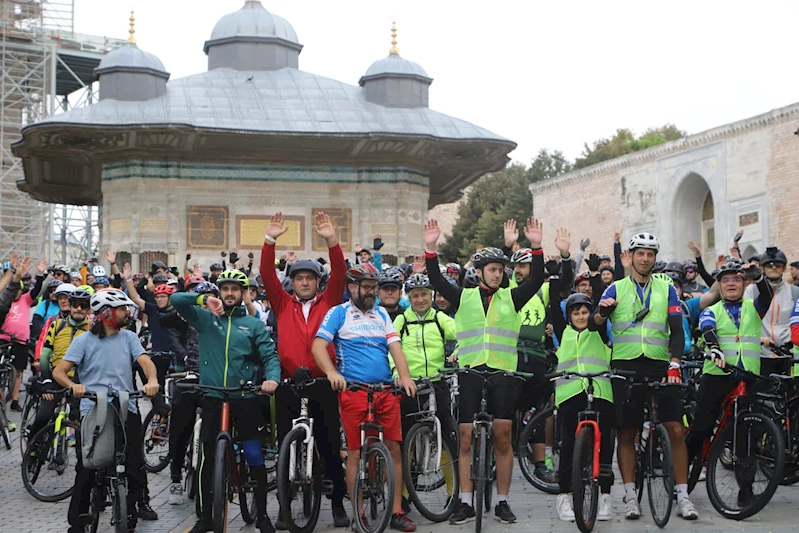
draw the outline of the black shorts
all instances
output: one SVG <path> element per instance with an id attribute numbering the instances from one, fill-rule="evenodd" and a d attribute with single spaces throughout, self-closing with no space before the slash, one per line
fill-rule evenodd
<path id="1" fill-rule="evenodd" d="M 649 390 L 644 386 L 636 386 L 630 387 L 626 380 L 614 379 L 612 385 L 617 417 L 617 429 L 640 429 L 645 419 L 645 410 L 648 403 L 647 399 Z M 677 387 L 668 387 L 658 390 L 655 394 L 655 400 L 657 408 L 657 417 L 660 422 L 680 422 L 683 417 L 682 391 Z M 632 360 L 613 360 L 610 365 L 612 369 L 634 371 L 639 377 L 659 380 L 666 377 L 669 365 L 669 361 L 657 361 L 641 356 Z"/>
<path id="2" fill-rule="evenodd" d="M 550 366 L 544 358 L 535 357 L 531 357 L 524 367 L 528 369 L 523 371 L 532 373 L 533 377 L 527 378 L 524 383 L 517 381 L 520 390 L 517 396 L 517 408 L 525 411 L 534 406 L 538 409 L 542 408 L 550 398 L 554 390 L 553 383 L 544 377 L 550 372 Z"/>
<path id="3" fill-rule="evenodd" d="M 14 356 L 13 365 L 17 371 L 24 371 L 28 365 L 29 357 L 27 346 L 26 344 L 19 344 L 15 343 L 12 348 L 12 352 Z"/>
<path id="4" fill-rule="evenodd" d="M 236 429 L 234 433 L 240 441 L 245 441 L 258 438 L 265 426 L 261 412 L 259 398 L 247 398 L 229 401 L 231 425 Z M 202 402 L 202 423 L 200 437 L 203 443 L 214 443 L 219 432 L 222 402 L 220 398 L 206 396 Z"/>
<path id="5" fill-rule="evenodd" d="M 520 388 L 520 381 L 516 378 L 504 376 L 497 376 L 490 379 L 487 383 L 487 410 L 495 419 L 512 420 Z M 480 411 L 481 393 L 484 381 L 480 376 L 469 374 L 460 374 L 459 379 L 459 423 L 468 424 L 473 422 L 474 415 Z M 481 364 L 473 369 L 479 371 L 488 371 L 495 370 Z"/>

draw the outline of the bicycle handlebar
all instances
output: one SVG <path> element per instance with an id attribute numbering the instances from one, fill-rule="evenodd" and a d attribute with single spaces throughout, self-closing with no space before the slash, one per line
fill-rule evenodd
<path id="1" fill-rule="evenodd" d="M 321 377 L 317 378 L 313 378 L 309 380 L 297 381 L 291 378 L 286 378 L 280 381 L 279 384 L 281 386 L 287 386 L 297 390 L 301 390 L 309 387 L 317 383 L 321 382 L 325 382 L 330 381 L 325 377 Z"/>
<path id="2" fill-rule="evenodd" d="M 370 390 L 374 392 L 384 391 L 388 390 L 396 394 L 402 392 L 404 388 L 394 383 L 366 383 L 354 381 L 346 381 L 346 390 L 354 391 L 365 390 Z"/>
<path id="3" fill-rule="evenodd" d="M 792 351 L 782 346 L 772 344 L 767 346 L 775 355 L 774 359 L 794 359 L 794 355 Z"/>
<path id="4" fill-rule="evenodd" d="M 736 372 L 749 377 L 757 380 L 770 381 L 778 381 L 770 376 L 762 376 L 758 374 L 752 372 L 743 368 L 731 365 L 725 365 L 725 368 L 720 368 L 725 374 L 730 375 Z M 705 360 L 714 360 L 709 354 L 705 356 Z"/>
<path id="5" fill-rule="evenodd" d="M 610 369 L 606 371 L 587 373 L 563 371 L 545 375 L 545 379 L 552 381 L 562 378 L 564 379 L 585 378 L 609 377 L 610 378 L 626 379 L 629 377 L 634 377 L 637 375 L 635 371 L 630 371 Z"/>
<path id="6" fill-rule="evenodd" d="M 439 369 L 437 376 L 444 377 L 448 374 L 469 374 L 478 376 L 484 380 L 488 380 L 498 377 L 509 377 L 524 380 L 535 376 L 531 373 L 493 369 L 491 370 L 479 370 L 464 366 L 466 367 L 450 368 L 445 368 Z"/>

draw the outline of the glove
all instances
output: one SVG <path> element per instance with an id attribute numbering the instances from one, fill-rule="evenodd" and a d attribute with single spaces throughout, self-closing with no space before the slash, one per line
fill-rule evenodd
<path id="1" fill-rule="evenodd" d="M 384 244 L 381 238 L 375 238 L 373 241 L 373 248 L 375 251 L 379 251 L 384 245 Z"/>
<path id="2" fill-rule="evenodd" d="M 585 261 L 588 267 L 590 272 L 597 272 L 599 268 L 600 263 L 600 259 L 598 255 L 594 254 L 590 254 L 588 258 Z"/>
<path id="3" fill-rule="evenodd" d="M 560 271 L 560 263 L 553 259 L 549 261 L 544 265 L 546 270 L 550 276 L 558 275 Z"/>
<path id="4" fill-rule="evenodd" d="M 617 305 L 612 305 L 614 306 L 600 306 L 599 308 L 599 312 L 600 316 L 605 318 L 609 317 L 612 313 L 616 306 Z"/>
<path id="5" fill-rule="evenodd" d="M 744 276 L 746 280 L 753 281 L 759 281 L 763 275 L 757 264 L 752 264 L 747 267 L 743 269 Z"/>
<path id="6" fill-rule="evenodd" d="M 709 354 L 711 359 L 714 360 L 723 360 L 725 359 L 724 354 L 720 348 L 716 346 L 710 348 Z"/>
<path id="7" fill-rule="evenodd" d="M 583 239 L 582 241 L 581 239 L 580 246 L 581 250 L 584 251 L 587 249 L 590 244 L 590 239 Z"/>
<path id="8" fill-rule="evenodd" d="M 223 251 L 222 250 L 221 255 L 223 258 L 227 256 L 227 252 Z"/>
<path id="9" fill-rule="evenodd" d="M 254 260 L 254 254 L 253 252 L 249 252 L 248 254 L 248 258 L 252 260 L 253 258 Z"/>
<path id="10" fill-rule="evenodd" d="M 671 378 L 672 377 L 678 378 L 678 379 L 682 380 L 681 372 L 679 367 L 674 368 L 670 366 L 667 372 L 667 377 Z"/>
<path id="11" fill-rule="evenodd" d="M 239 258 L 236 252 L 231 252 L 230 255 L 229 260 L 231 264 L 233 264 L 237 263 Z"/>
<path id="12" fill-rule="evenodd" d="M 186 261 L 189 261 L 191 259 L 191 255 L 192 254 L 188 253 L 186 255 Z"/>

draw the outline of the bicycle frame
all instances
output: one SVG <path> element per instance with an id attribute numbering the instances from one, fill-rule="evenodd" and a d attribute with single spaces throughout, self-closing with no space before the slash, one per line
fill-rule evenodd
<path id="1" fill-rule="evenodd" d="M 440 464 L 442 449 L 442 441 L 441 420 L 436 416 L 437 410 L 437 406 L 436 391 L 431 384 L 428 389 L 420 390 L 417 389 L 417 397 L 422 394 L 429 394 L 429 399 L 428 408 L 413 414 L 420 422 L 427 422 L 432 424 L 436 435 L 436 452 L 429 464 L 436 465 Z M 430 457 L 429 440 L 424 443 L 423 453 L 422 457 Z M 417 380 L 418 381 L 425 381 L 430 384 L 429 379 Z"/>
<path id="2" fill-rule="evenodd" d="M 722 399 L 722 415 L 719 421 L 718 427 L 712 435 L 704 440 L 702 450 L 703 464 L 705 463 L 715 441 L 715 437 L 720 434 L 727 426 L 730 420 L 735 420 L 739 413 L 739 408 L 738 401 L 741 397 L 745 397 L 748 391 L 747 384 L 743 381 L 739 381 L 735 388 Z M 733 455 L 735 452 L 735 448 L 737 441 L 737 435 L 734 431 L 733 444 Z"/>
<path id="3" fill-rule="evenodd" d="M 305 438 L 302 443 L 306 444 L 305 456 L 305 461 L 306 465 L 305 472 L 305 482 L 311 481 L 313 470 L 313 455 L 314 445 L 313 424 L 314 420 L 309 415 L 309 402 L 308 398 L 304 396 L 300 398 L 300 416 L 292 420 L 292 428 L 302 427 L 305 432 Z M 297 451 L 293 445 L 290 450 L 290 465 L 295 465 Z M 289 468 L 289 480 L 294 482 L 298 473 L 295 468 Z"/>

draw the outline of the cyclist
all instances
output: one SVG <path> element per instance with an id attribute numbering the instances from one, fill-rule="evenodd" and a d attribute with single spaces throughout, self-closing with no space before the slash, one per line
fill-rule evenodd
<path id="1" fill-rule="evenodd" d="M 388 358 L 389 353 L 399 376 L 399 383 L 410 397 L 415 396 L 416 386 L 409 373 L 408 363 L 400 345 L 400 339 L 386 311 L 380 307 L 375 307 L 377 284 L 380 273 L 369 263 L 362 263 L 349 269 L 346 274 L 351 301 L 335 306 L 327 312 L 316 335 L 312 348 L 315 361 L 328 378 L 333 389 L 343 391 L 348 381 L 368 383 L 392 383 L 392 375 Z M 395 478 L 395 489 L 390 528 L 404 532 L 416 531 L 416 526 L 407 516 L 401 505 L 402 483 L 400 401 L 391 391 L 381 391 L 374 394 L 375 408 L 379 423 L 383 426 L 385 442 L 392 456 Z M 360 455 L 360 424 L 366 420 L 366 391 L 345 391 L 338 394 L 341 419 L 347 438 L 348 454 L 346 472 L 347 485 L 351 502 L 360 496 L 353 493 Z M 338 370 L 329 356 L 328 348 L 331 344 L 336 348 Z"/>
<path id="2" fill-rule="evenodd" d="M 704 363 L 697 396 L 696 414 L 686 439 L 690 461 L 700 450 L 704 439 L 710 435 L 720 414 L 722 399 L 738 385 L 738 376 L 721 371 L 727 366 L 739 367 L 758 374 L 762 374 L 762 362 L 760 354 L 760 341 L 761 320 L 773 303 L 771 285 L 755 264 L 749 266 L 746 273 L 754 276 L 760 292 L 756 301 L 744 299 L 745 271 L 738 262 L 728 262 L 721 267 L 716 275 L 722 300 L 702 311 L 699 321 L 699 326 L 712 359 Z M 751 480 L 748 486 L 739 480 L 738 504 L 744 507 L 753 495 Z"/>
<path id="3" fill-rule="evenodd" d="M 392 322 L 399 316 L 403 314 L 408 307 L 407 299 L 402 297 L 403 275 L 401 271 L 395 267 L 382 274 L 378 282 L 378 304 L 388 312 Z M 402 299 L 406 300 L 406 304 L 403 305 Z"/>
<path id="4" fill-rule="evenodd" d="M 594 306 L 591 297 L 577 292 L 566 299 L 567 323 L 562 320 L 559 315 L 553 316 L 553 323 L 556 334 L 561 341 L 557 352 L 558 362 L 558 371 L 586 372 L 601 372 L 609 369 L 610 359 L 610 350 L 607 346 L 607 336 L 605 328 L 596 324 L 593 315 Z M 612 501 L 610 490 L 613 484 L 612 458 L 614 445 L 612 430 L 614 426 L 613 392 L 609 378 L 594 378 L 594 408 L 599 414 L 598 420 L 601 434 L 600 451 L 600 473 L 599 482 L 601 490 L 597 515 L 597 520 L 612 520 Z M 575 435 L 578 423 L 578 415 L 587 406 L 587 398 L 584 390 L 586 379 L 558 379 L 555 391 L 555 402 L 558 408 L 558 422 L 561 426 L 561 435 Z M 557 510 L 560 520 L 572 522 L 575 518 L 571 495 L 572 469 L 572 457 L 574 446 L 574 438 L 564 438 L 558 476 L 560 491 L 557 501 Z"/>
<path id="5" fill-rule="evenodd" d="M 652 275 L 660 246 L 657 238 L 649 233 L 642 232 L 634 235 L 629 241 L 629 250 L 632 254 L 632 274 L 616 282 L 605 290 L 594 318 L 597 324 L 603 325 L 610 317 L 614 337 L 611 366 L 618 369 L 637 372 L 639 376 L 659 380 L 665 378 L 674 383 L 681 382 L 680 362 L 684 348 L 682 313 L 676 291 L 668 279 Z M 641 515 L 640 506 L 635 491 L 634 473 L 636 460 L 635 438 L 643 422 L 647 390 L 643 387 L 635 387 L 628 395 L 628 387 L 617 380 L 613 384 L 618 430 L 618 459 L 625 490 L 625 518 L 636 519 Z M 679 392 L 673 388 L 665 388 L 656 393 L 659 418 L 668 432 L 673 452 L 675 482 L 679 515 L 688 521 L 699 518 L 696 509 L 688 497 L 687 481 L 688 465 L 682 425 L 683 410 Z"/>
<path id="6" fill-rule="evenodd" d="M 46 289 L 41 295 L 41 300 L 35 307 L 32 319 L 30 321 L 30 336 L 35 339 L 38 338 L 48 319 L 59 314 L 60 310 L 55 293 L 56 288 L 65 282 L 55 279 L 53 279 L 46 283 Z"/>
<path id="7" fill-rule="evenodd" d="M 80 398 L 87 392 L 103 392 L 110 387 L 117 391 L 134 391 L 132 366 L 134 362 L 139 364 L 148 379 L 143 392 L 152 397 L 159 389 L 154 365 L 142 348 L 136 334 L 125 329 L 129 316 L 128 306 L 134 303 L 122 292 L 115 288 L 96 293 L 90 300 L 90 307 L 94 314 L 88 334 L 78 336 L 72 342 L 63 358 L 53 371 L 53 378 L 62 386 L 70 389 L 75 397 Z M 73 493 L 68 512 L 69 533 L 82 533 L 88 519 L 90 492 L 93 483 L 95 471 L 81 467 L 78 461 Z M 126 472 L 128 484 L 127 510 L 128 514 L 128 532 L 134 532 L 138 517 L 135 508 L 142 485 L 143 468 L 142 447 L 137 445 L 126 447 Z M 141 420 L 135 399 L 131 399 L 127 407 L 129 414 L 124 431 L 128 442 L 139 443 L 142 438 Z M 84 418 L 93 404 L 92 400 L 82 399 L 80 405 L 80 416 Z M 74 383 L 68 375 L 73 368 L 77 369 L 81 384 Z"/>
<path id="8" fill-rule="evenodd" d="M 707 292 L 708 288 L 699 282 L 697 278 L 699 271 L 699 267 L 697 261 L 689 260 L 684 262 L 684 269 L 685 281 L 682 289 L 687 293 L 692 295 L 696 293 L 702 293 Z M 697 256 L 697 259 L 701 260 L 701 256 Z"/>
<path id="9" fill-rule="evenodd" d="M 224 271 L 217 279 L 221 297 L 184 292 L 171 295 L 170 299 L 177 312 L 199 332 L 199 356 L 200 384 L 209 386 L 230 387 L 255 380 L 255 364 L 261 362 L 267 376 L 260 386 L 263 392 L 272 393 L 277 389 L 279 377 L 279 363 L 274 344 L 261 321 L 247 314 L 242 305 L 244 292 L 249 284 L 246 274 L 236 269 Z M 255 499 L 257 510 L 256 527 L 263 533 L 273 533 L 274 529 L 266 510 L 267 475 L 259 433 L 264 424 L 260 408 L 260 400 L 243 392 L 242 397 L 230 400 L 230 416 L 239 436 L 252 479 L 256 482 Z M 200 471 L 200 491 L 202 516 L 192 529 L 191 533 L 202 533 L 213 530 L 212 505 L 213 470 L 215 451 L 214 443 L 219 431 L 222 402 L 218 395 L 208 392 L 202 400 L 203 419 L 201 433 L 204 456 Z"/>
<path id="10" fill-rule="evenodd" d="M 311 350 L 313 340 L 326 313 L 342 301 L 345 285 L 346 264 L 335 228 L 327 215 L 319 213 L 316 218 L 315 232 L 326 241 L 329 252 L 331 272 L 327 288 L 321 294 L 318 289 L 323 268 L 319 262 L 311 260 L 300 260 L 293 264 L 286 279 L 295 292 L 292 296 L 284 290 L 275 268 L 275 242 L 287 229 L 283 213 L 277 213 L 270 221 L 261 256 L 260 271 L 277 322 L 280 362 L 283 377 L 291 378 L 299 367 L 307 367 L 313 377 L 323 377 L 324 373 L 314 360 Z M 314 419 L 314 432 L 318 439 L 319 451 L 324 460 L 325 474 L 333 482 L 332 509 L 335 527 L 349 526 L 349 519 L 343 505 L 346 489 L 340 455 L 339 419 L 337 394 L 328 383 L 321 382 L 307 390 L 311 412 Z M 276 394 L 279 436 L 282 440 L 292 427 L 291 419 L 299 414 L 300 407 L 297 397 L 287 388 L 279 388 Z M 331 361 L 335 361 L 336 355 L 332 345 L 327 354 Z M 277 526 L 283 527 L 284 523 L 279 516 Z"/>
<path id="11" fill-rule="evenodd" d="M 519 313 L 542 286 L 544 277 L 541 224 L 535 219 L 530 217 L 524 230 L 532 248 L 531 275 L 524 283 L 513 289 L 500 287 L 505 281 L 505 266 L 509 258 L 498 248 L 483 248 L 473 256 L 472 261 L 479 286 L 461 289 L 448 283 L 439 271 L 437 244 L 441 231 L 436 220 L 430 219 L 424 226 L 426 268 L 434 289 L 450 302 L 458 307 L 455 317 L 458 340 L 459 364 L 480 370 L 495 370 L 515 371 L 518 363 L 517 343 L 521 321 Z M 495 518 L 504 523 L 513 523 L 516 519 L 507 502 L 513 466 L 513 452 L 511 440 L 513 414 L 517 398 L 515 383 L 509 378 L 499 378 L 491 381 L 488 394 L 488 410 L 494 417 L 494 451 L 496 460 L 498 501 L 495 510 Z M 461 377 L 459 402 L 460 444 L 459 465 L 461 506 L 449 520 L 453 523 L 461 524 L 476 518 L 472 504 L 473 484 L 470 478 L 470 461 L 473 415 L 479 411 L 483 381 L 467 374 Z"/>
<path id="12" fill-rule="evenodd" d="M 791 361 L 786 359 L 775 359 L 773 353 L 769 347 L 775 345 L 789 349 L 793 348 L 790 331 L 790 315 L 796 301 L 799 297 L 799 287 L 791 285 L 784 281 L 783 276 L 787 263 L 787 259 L 784 252 L 775 247 L 768 247 L 760 258 L 760 266 L 773 291 L 773 300 L 765 315 L 762 319 L 761 338 L 763 342 L 760 349 L 761 365 L 761 373 L 767 376 L 772 373 L 787 374 L 791 367 Z M 761 290 L 759 286 L 751 285 L 744 291 L 744 298 L 751 300 L 758 299 Z"/>

